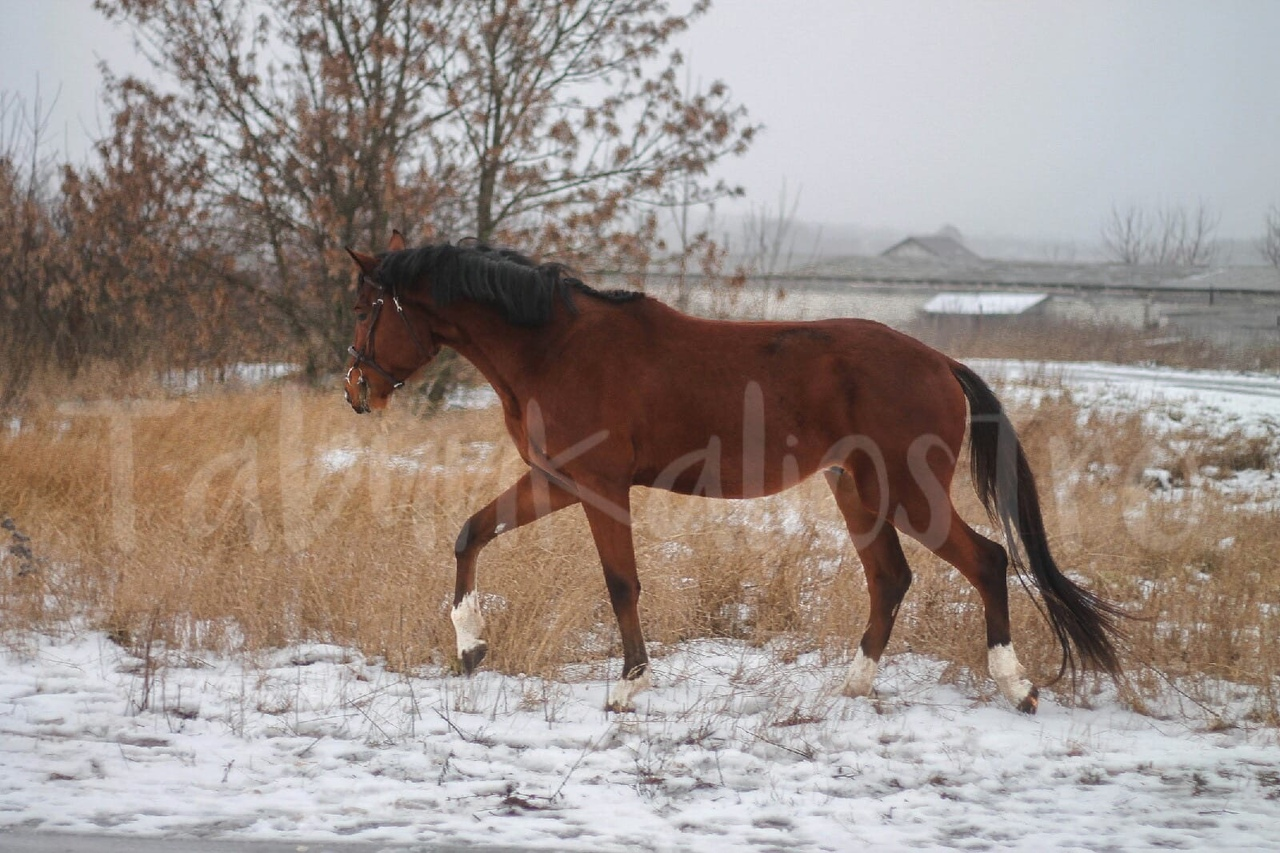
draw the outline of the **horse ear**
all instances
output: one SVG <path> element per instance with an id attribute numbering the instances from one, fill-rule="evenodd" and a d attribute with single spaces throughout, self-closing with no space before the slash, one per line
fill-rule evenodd
<path id="1" fill-rule="evenodd" d="M 394 230 L 390 239 L 388 249 L 390 251 L 400 251 L 407 248 L 405 238 L 399 230 Z"/>
<path id="2" fill-rule="evenodd" d="M 367 275 L 371 275 L 378 265 L 378 261 L 375 257 L 355 251 L 346 246 L 346 250 L 360 268 L 362 272 Z"/>

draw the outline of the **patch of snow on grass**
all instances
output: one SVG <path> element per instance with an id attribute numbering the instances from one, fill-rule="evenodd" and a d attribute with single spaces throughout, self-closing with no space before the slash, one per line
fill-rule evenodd
<path id="1" fill-rule="evenodd" d="M 1258 440 L 1259 446 L 1280 453 L 1276 438 L 1280 433 L 1280 376 L 1205 370 L 1187 370 L 1092 363 L 1015 361 L 974 359 L 968 363 L 990 381 L 1002 383 L 1001 396 L 1008 402 L 1035 407 L 1043 400 L 1068 391 L 1079 406 L 1082 420 L 1097 412 L 1142 412 L 1145 427 L 1164 439 L 1171 450 L 1187 451 L 1191 434 Z M 1206 491 L 1215 491 L 1249 511 L 1272 511 L 1280 507 L 1280 478 L 1275 470 L 1260 470 L 1254 467 L 1226 471 L 1207 465 L 1183 483 L 1168 469 L 1152 466 L 1141 471 L 1140 480 L 1163 500 L 1179 502 Z M 1112 479 L 1123 472 L 1117 466 L 1106 466 L 1115 470 L 1089 470 L 1088 475 Z"/>
<path id="2" fill-rule="evenodd" d="M 1247 435 L 1271 436 L 1280 424 L 1280 376 L 1208 370 L 1192 370 L 1085 362 L 1045 362 L 989 359 L 975 359 L 966 363 L 988 380 L 1010 383 L 1025 394 L 1028 386 L 1059 384 L 1071 390 L 1083 406 L 1128 410 L 1145 409 L 1157 414 L 1152 426 L 1174 425 L 1193 419 L 1221 429 L 1241 428 Z"/>

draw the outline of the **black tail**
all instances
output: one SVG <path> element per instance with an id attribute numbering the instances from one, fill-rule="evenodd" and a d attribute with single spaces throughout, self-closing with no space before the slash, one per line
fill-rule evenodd
<path id="1" fill-rule="evenodd" d="M 1029 577 L 1044 598 L 1042 612 L 1057 637 L 1063 655 L 1059 678 L 1070 667 L 1074 675 L 1078 654 L 1081 663 L 1099 668 L 1117 678 L 1123 672 L 1112 640 L 1123 636 L 1116 622 L 1126 614 L 1116 606 L 1074 583 L 1059 570 L 1050 552 L 1033 473 L 1003 407 L 988 385 L 968 367 L 953 362 L 952 369 L 969 403 L 971 423 L 970 435 L 972 478 L 976 492 L 994 523 L 997 518 L 1004 529 L 1011 561 L 1022 584 L 1030 591 Z M 1015 529 L 1023 547 L 1020 555 L 1014 536 Z"/>

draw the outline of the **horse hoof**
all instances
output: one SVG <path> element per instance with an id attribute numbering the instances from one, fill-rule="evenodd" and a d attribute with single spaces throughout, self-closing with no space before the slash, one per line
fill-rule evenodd
<path id="1" fill-rule="evenodd" d="M 1030 715 L 1034 715 L 1038 708 L 1038 688 L 1032 687 L 1031 691 L 1022 701 L 1018 703 L 1017 708 L 1020 712 Z"/>
<path id="2" fill-rule="evenodd" d="M 470 676 L 483 660 L 487 652 L 487 643 L 481 642 L 479 644 L 461 653 L 460 657 L 464 674 Z"/>
<path id="3" fill-rule="evenodd" d="M 617 713 L 630 712 L 635 711 L 634 697 L 641 692 L 650 688 L 652 684 L 648 664 L 644 663 L 633 668 L 629 674 L 632 677 L 625 677 L 616 682 L 611 691 L 604 710 Z"/>

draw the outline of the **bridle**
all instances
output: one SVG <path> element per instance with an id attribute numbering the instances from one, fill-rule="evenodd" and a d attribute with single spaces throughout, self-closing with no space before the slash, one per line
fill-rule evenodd
<path id="1" fill-rule="evenodd" d="M 381 295 L 372 303 L 372 313 L 363 353 L 353 345 L 347 348 L 354 361 L 347 374 L 348 383 L 352 378 L 352 372 L 359 372 L 355 384 L 359 386 L 367 386 L 363 373 L 366 367 L 379 375 L 391 384 L 393 390 L 403 387 L 406 382 L 397 379 L 387 370 L 379 365 L 375 360 L 374 339 L 377 323 L 387 296 L 404 324 L 408 335 L 423 357 L 425 362 L 431 360 L 438 349 L 428 326 L 427 331 L 428 344 L 424 346 L 415 333 L 412 325 L 407 317 L 404 307 L 394 288 L 389 289 L 376 280 L 361 273 L 360 284 L 368 284 L 378 290 Z"/>

